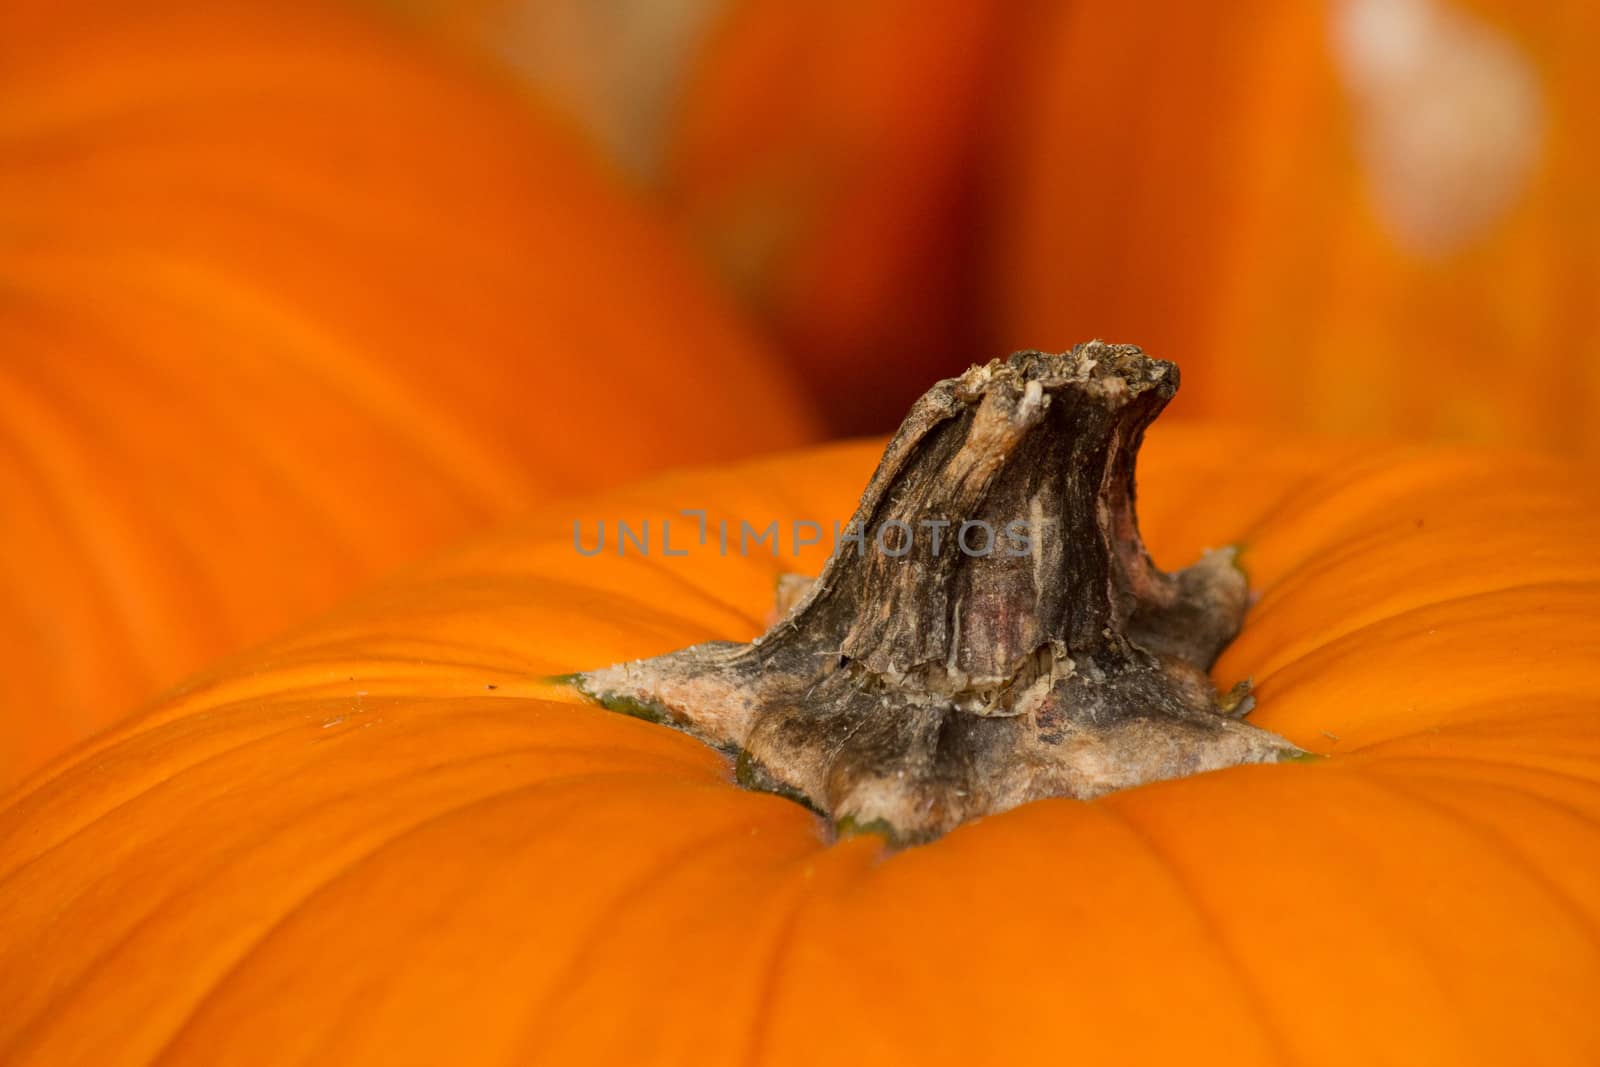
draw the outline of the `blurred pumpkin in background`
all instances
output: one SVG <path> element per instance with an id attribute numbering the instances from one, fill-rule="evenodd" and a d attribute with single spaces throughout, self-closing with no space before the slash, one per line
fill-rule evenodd
<path id="1" fill-rule="evenodd" d="M 729 457 L 804 441 L 815 429 L 792 381 L 574 134 L 549 117 L 374 18 L 335 5 L 239 0 L 138 5 L 17 0 L 0 7 L 0 691 L 0 785 L 211 659 L 325 607 L 358 583 L 555 491 L 607 484 L 673 463 Z"/>
<path id="2" fill-rule="evenodd" d="M 1600 82 L 1590 55 L 1600 44 L 1600 10 L 1591 4 L 1500 0 L 1328 0 L 1307 4 L 1168 5 L 1157 9 L 1093 0 L 928 5 L 715 0 L 608 5 L 520 0 L 386 0 L 420 13 L 509 63 L 598 133 L 786 346 L 840 429 L 887 428 L 921 382 L 996 349 L 1058 346 L 1088 336 L 1127 340 L 1187 364 L 1193 386 L 1176 409 L 1303 426 L 1578 447 L 1600 446 L 1591 411 L 1600 401 L 1600 161 Z"/>
<path id="3" fill-rule="evenodd" d="M 1046 346 L 1090 332 L 1129 339 L 1184 361 L 1192 387 L 1174 410 L 1327 428 L 1512 441 L 1594 450 L 1600 440 L 1600 153 L 1599 7 L 1593 4 L 1499 0 L 1336 0 L 1315 4 L 1247 3 L 1165 8 L 1158 14 L 1103 0 L 1057 4 L 1015 60 L 1025 82 L 1008 129 L 1010 184 L 998 199 L 992 302 L 1003 342 Z"/>
<path id="4" fill-rule="evenodd" d="M 974 359 L 978 177 L 986 114 L 1026 5 L 970 0 L 943 3 L 759 0 L 636 0 L 608 5 L 574 0 L 376 0 L 497 61 L 564 109 L 633 174 L 640 188 L 679 228 L 789 353 L 837 431 L 889 430 L 928 379 L 961 370 Z"/>

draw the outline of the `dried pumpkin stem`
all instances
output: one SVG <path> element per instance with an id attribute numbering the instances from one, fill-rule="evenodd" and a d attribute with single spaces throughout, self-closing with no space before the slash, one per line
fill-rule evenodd
<path id="1" fill-rule="evenodd" d="M 1141 542 L 1134 509 L 1134 461 L 1145 429 L 1177 391 L 1177 368 L 1131 347 L 1092 342 L 1060 356 L 1025 351 L 938 384 L 919 400 L 886 450 L 851 524 L 860 541 L 843 541 L 822 572 L 773 628 L 751 644 L 711 643 L 578 676 L 578 686 L 604 704 L 652 714 L 713 744 L 738 751 L 741 782 L 802 799 L 845 826 L 874 828 L 906 844 L 935 837 L 970 819 L 1045 797 L 1086 798 L 1151 781 L 1300 754 L 1293 744 L 1234 718 L 1240 694 L 1220 699 L 1205 672 L 1241 625 L 1247 586 L 1229 550 L 1211 552 L 1187 570 L 1168 575 L 1155 567 Z"/>

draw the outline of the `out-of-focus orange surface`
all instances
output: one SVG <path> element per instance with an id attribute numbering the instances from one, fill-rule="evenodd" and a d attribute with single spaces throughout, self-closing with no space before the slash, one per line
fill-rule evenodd
<path id="1" fill-rule="evenodd" d="M 1140 5 L 1104 0 L 803 5 L 761 0 L 606 5 L 639 75 L 557 93 L 618 154 L 782 343 L 838 427 L 887 429 L 926 381 L 1017 346 L 1056 350 L 1092 336 L 1139 344 L 1186 367 L 1188 388 L 1176 411 L 1288 426 L 1536 444 L 1594 452 L 1600 433 L 1600 161 L 1600 6 L 1563 0 L 1325 0 L 1308 4 Z M 611 68 L 598 19 L 558 14 L 599 10 L 570 0 L 386 0 L 473 24 L 482 49 L 539 83 L 581 84 L 550 70 Z M 590 62 L 544 63 L 551 51 Z"/>
<path id="2" fill-rule="evenodd" d="M 990 86 L 1000 78 L 1008 26 L 1026 6 L 979 0 L 792 3 L 788 0 L 739 0 L 691 73 L 666 142 L 663 203 L 785 347 L 837 430 L 890 430 L 928 383 L 996 354 L 979 352 L 972 312 L 979 285 L 977 159 Z"/>
<path id="3" fill-rule="evenodd" d="M 1140 343 L 1183 364 L 1187 389 L 1176 410 L 1291 426 L 1531 443 L 1590 452 L 1600 445 L 1600 196 L 1600 5 L 1502 0 L 1342 0 L 1325 4 L 1245 3 L 1165 8 L 1161 17 L 1108 0 L 1063 3 L 1033 38 L 1020 66 L 1028 74 L 1006 159 L 1015 179 L 997 203 L 998 256 L 991 278 L 998 342 L 1051 347 L 1093 332 Z"/>
<path id="4" fill-rule="evenodd" d="M 0 15 L 0 785 L 213 658 L 324 608 L 359 583 L 554 492 L 613 483 L 659 467 L 791 445 L 816 432 L 792 379 L 574 135 L 542 113 L 382 25 L 328 5 L 242 0 L 127 5 L 11 1 Z"/>
<path id="5" fill-rule="evenodd" d="M 639 186 L 782 346 L 836 432 L 891 429 L 929 380 L 959 372 L 983 353 L 971 312 L 981 284 L 979 160 L 995 86 L 1008 80 L 1008 40 L 1024 27 L 1031 2 L 858 0 L 642 0 L 601 4 L 581 0 L 371 0 L 402 11 L 452 40 L 466 43 L 560 104 L 633 174 Z"/>

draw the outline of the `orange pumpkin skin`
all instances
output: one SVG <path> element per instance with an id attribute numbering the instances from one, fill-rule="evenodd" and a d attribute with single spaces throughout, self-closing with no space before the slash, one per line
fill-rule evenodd
<path id="1" fill-rule="evenodd" d="M 963 370 L 975 358 L 971 296 L 979 288 L 976 231 L 977 169 L 992 81 L 998 79 L 1019 8 L 986 0 L 960 0 L 938 4 L 833 2 L 797 5 L 780 0 L 741 0 L 717 28 L 690 78 L 667 140 L 663 184 L 667 206 L 774 331 L 823 402 L 835 429 L 846 432 L 891 430 L 927 381 Z"/>
<path id="2" fill-rule="evenodd" d="M 1591 1063 L 1600 1052 L 1596 1017 L 1600 747 L 1597 716 L 1600 499 L 1574 496 L 1575 470 L 1549 460 L 1464 449 L 1398 450 L 1170 424 L 1153 430 L 1140 475 L 1143 529 L 1159 563 L 1193 558 L 1204 546 L 1238 540 L 1260 599 L 1216 676 L 1257 680 L 1257 722 L 1330 759 L 1238 768 L 1079 802 L 1049 800 L 970 824 L 931 844 L 886 856 L 872 836 L 827 844 L 807 810 L 735 787 L 726 760 L 683 735 L 584 704 L 546 676 L 720 637 L 744 641 L 761 630 L 779 571 L 819 567 L 820 551 L 719 555 L 715 523 L 846 516 L 878 452 L 859 444 L 692 475 L 542 511 L 514 530 L 421 570 L 313 627 L 219 668 L 50 769 L 1 809 L 0 1056 L 9 1064 L 673 1062 L 871 1062 Z M 598 518 L 676 522 L 673 544 L 688 557 L 574 554 L 573 520 L 589 545 Z M 697 546 L 684 506 L 708 510 L 710 543 Z"/>
<path id="3" fill-rule="evenodd" d="M 576 119 L 622 163 L 778 339 L 841 433 L 890 430 L 927 380 L 962 371 L 974 356 L 976 173 L 992 91 L 1020 8 L 990 0 L 947 0 L 941 3 L 759 0 L 694 0 L 596 5 L 582 0 L 387 0 L 443 34 L 508 66 Z"/>
<path id="4" fill-rule="evenodd" d="M 814 427 L 793 383 L 599 167 L 557 125 L 384 30 L 328 7 L 234 1 L 134 9 L 124 5 L 8 3 L 0 19 L 0 515 L 0 785 L 211 659 L 324 608 L 356 584 L 552 492 L 615 482 L 673 462 L 707 461 L 804 441 Z"/>
<path id="5" fill-rule="evenodd" d="M 1592 308 L 1600 283 L 1600 214 L 1594 208 L 1600 81 L 1586 58 L 1600 31 L 1600 9 L 1589 3 L 1519 4 L 1506 0 L 1353 0 L 1301 5 L 1250 3 L 1172 9 L 1156 19 L 1104 0 L 1056 5 L 1016 62 L 1025 79 L 1003 162 L 992 299 L 1001 340 L 1043 346 L 1089 334 L 1136 337 L 1152 351 L 1183 353 L 1191 386 L 1174 411 L 1276 421 L 1286 426 L 1522 442 L 1590 450 L 1600 444 L 1592 413 L 1600 396 L 1600 332 Z"/>

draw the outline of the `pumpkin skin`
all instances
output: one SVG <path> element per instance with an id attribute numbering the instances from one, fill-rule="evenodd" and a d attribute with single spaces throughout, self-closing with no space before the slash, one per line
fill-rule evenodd
<path id="1" fill-rule="evenodd" d="M 977 170 L 989 110 L 1008 50 L 1007 37 L 1025 24 L 1016 6 L 981 0 L 792 3 L 787 0 L 694 0 L 597 5 L 579 0 L 387 0 L 440 35 L 496 60 L 561 106 L 621 163 L 783 346 L 839 433 L 891 430 L 926 381 L 962 370 L 977 355 L 973 295 L 978 291 Z"/>
<path id="2" fill-rule="evenodd" d="M 486 61 L 522 82 L 567 116 L 630 176 L 648 186 L 660 177 L 663 151 L 678 96 L 695 63 L 702 58 L 709 37 L 732 5 L 725 0 L 681 0 L 667 5 L 645 0 L 621 0 L 601 5 L 572 0 L 370 0 L 376 8 L 397 16 L 480 62 Z"/>
<path id="3" fill-rule="evenodd" d="M 747 640 L 761 630 L 781 570 L 816 572 L 822 552 L 740 555 L 676 540 L 689 557 L 575 556 L 572 521 L 663 519 L 688 506 L 749 523 L 847 516 L 879 448 L 855 444 L 691 474 L 543 510 L 506 532 L 414 572 L 308 629 L 218 667 L 48 770 L 0 810 L 0 1003 L 0 1056 L 9 1064 L 676 1062 L 1223 1062 L 1586 1063 L 1600 1054 L 1591 994 L 1599 978 L 1600 732 L 1596 728 L 1600 505 L 1575 469 L 1545 458 L 1458 448 L 1390 448 L 1170 423 L 1153 429 L 1141 468 L 1142 528 L 1158 562 L 1193 558 L 1204 546 L 1237 540 L 1260 600 L 1215 672 L 1220 683 L 1255 677 L 1258 723 L 1330 759 L 1237 768 L 1082 801 L 1046 801 L 971 823 L 931 844 L 888 855 L 870 835 L 828 844 L 812 814 L 785 800 L 736 788 L 726 759 L 680 734 L 587 705 L 547 676 L 716 638 Z"/>
<path id="4" fill-rule="evenodd" d="M 840 433 L 891 430 L 928 380 L 960 372 L 979 352 L 972 309 L 978 284 L 978 158 L 984 146 L 993 83 L 1000 79 L 1020 9 L 988 0 L 960 0 L 934 5 L 898 2 L 793 4 L 780 0 L 743 0 L 728 13 L 688 82 L 666 147 L 664 202 L 786 347 Z"/>
<path id="5" fill-rule="evenodd" d="M 0 785 L 212 659 L 325 608 L 359 583 L 554 492 L 618 482 L 675 462 L 702 462 L 803 442 L 816 431 L 795 384 L 575 137 L 550 118 L 426 51 L 385 24 L 323 6 L 236 1 L 148 6 L 9 3 L 0 18 L 0 549 Z"/>
<path id="6" fill-rule="evenodd" d="M 1600 442 L 1592 413 L 1600 396 L 1600 330 L 1591 309 L 1600 284 L 1600 214 L 1593 205 L 1600 81 L 1585 57 L 1600 31 L 1600 9 L 1587 3 L 1519 4 L 1506 0 L 1341 0 L 1328 4 L 1245 3 L 1164 11 L 1159 19 L 1106 0 L 1053 5 L 1017 58 L 1025 82 L 1002 157 L 992 298 L 998 341 L 1047 345 L 1088 332 L 1138 338 L 1153 351 L 1183 352 L 1191 386 L 1173 411 L 1272 421 L 1287 427 L 1369 431 L 1549 445 L 1592 452 Z"/>

